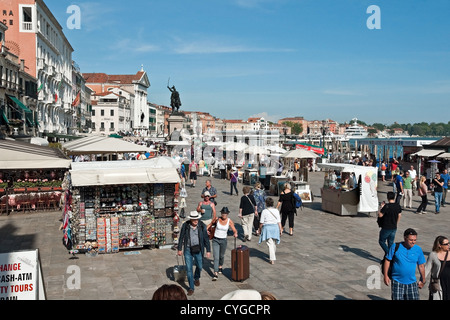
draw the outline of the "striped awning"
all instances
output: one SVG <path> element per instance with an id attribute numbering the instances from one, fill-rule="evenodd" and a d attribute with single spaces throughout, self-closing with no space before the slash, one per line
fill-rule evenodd
<path id="1" fill-rule="evenodd" d="M 17 106 L 21 108 L 21 109 L 27 113 L 31 113 L 32 111 L 26 106 L 18 99 L 15 97 L 11 95 L 7 95 L 12 101 L 16 103 Z"/>

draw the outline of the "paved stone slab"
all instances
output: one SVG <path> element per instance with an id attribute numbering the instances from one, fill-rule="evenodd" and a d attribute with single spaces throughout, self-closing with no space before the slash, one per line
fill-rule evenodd
<path id="1" fill-rule="evenodd" d="M 212 282 L 212 261 L 205 260 L 205 268 L 202 274 L 201 283 L 190 300 L 220 299 L 224 294 L 240 288 L 270 291 L 280 299 L 317 300 L 377 300 L 390 299 L 390 288 L 384 285 L 380 276 L 379 285 L 372 288 L 366 285 L 371 274 L 367 269 L 372 266 L 377 267 L 383 253 L 378 243 L 378 228 L 375 217 L 364 214 L 350 217 L 339 216 L 321 211 L 320 189 L 323 179 L 323 172 L 310 173 L 310 183 L 314 196 L 314 203 L 306 204 L 296 217 L 294 236 L 283 234 L 281 242 L 277 247 L 277 260 L 274 266 L 268 263 L 268 250 L 265 243 L 258 244 L 258 237 L 253 237 L 251 242 L 245 243 L 250 249 L 251 277 L 242 283 L 231 281 L 231 250 L 234 246 L 233 238 L 229 236 L 228 247 L 225 257 L 224 273 L 216 282 Z M 116 253 L 91 257 L 79 253 L 75 260 L 62 245 L 62 233 L 59 229 L 61 212 L 41 212 L 36 213 L 0 215 L 0 252 L 28 249 L 39 249 L 48 300 L 86 300 L 97 299 L 110 300 L 151 299 L 154 291 L 163 284 L 172 283 L 173 266 L 177 263 L 175 251 L 170 249 L 138 249 L 135 254 Z M 441 214 L 416 215 L 411 209 L 404 210 L 395 241 L 401 241 L 403 231 L 410 226 L 419 232 L 417 244 L 421 246 L 427 256 L 430 251 L 435 237 L 442 234 L 449 236 L 450 211 L 448 206 L 441 209 Z M 212 184 L 219 190 L 218 209 L 227 206 L 231 212 L 230 216 L 241 233 L 240 221 L 237 216 L 240 197 L 229 195 L 229 181 L 212 177 Z M 188 187 L 187 212 L 195 210 L 207 177 L 200 177 L 195 188 Z M 81 274 L 81 289 L 71 289 L 66 286 L 69 278 L 68 266 L 79 266 Z M 391 183 L 379 181 L 379 201 L 385 200 L 387 191 L 392 190 Z M 430 196 L 429 212 L 434 212 L 434 199 Z M 421 290 L 421 299 L 427 300 L 428 290 Z M 412 207 L 417 208 L 420 198 L 415 195 Z M 241 234 L 237 244 L 243 244 Z M 181 283 L 182 288 L 187 289 L 187 283 Z M 238 187 L 241 194 L 242 183 Z"/>

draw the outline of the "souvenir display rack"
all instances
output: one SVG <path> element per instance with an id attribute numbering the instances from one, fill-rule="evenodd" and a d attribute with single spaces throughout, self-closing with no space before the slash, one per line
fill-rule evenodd
<path id="1" fill-rule="evenodd" d="M 169 245 L 176 244 L 178 236 L 178 191 L 175 183 L 157 183 L 153 184 L 132 184 L 72 187 L 71 194 L 68 198 L 70 211 L 70 221 L 72 248 L 81 251 L 90 248 L 96 248 L 99 253 L 115 253 L 122 249 L 142 248 L 148 246 L 160 248 Z"/>

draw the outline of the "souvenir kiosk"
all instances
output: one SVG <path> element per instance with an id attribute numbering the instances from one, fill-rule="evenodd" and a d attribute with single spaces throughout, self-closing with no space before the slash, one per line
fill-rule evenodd
<path id="1" fill-rule="evenodd" d="M 319 163 L 318 165 L 324 173 L 324 183 L 321 189 L 322 203 L 322 210 L 339 215 L 345 216 L 350 215 L 357 215 L 359 212 L 364 213 L 378 212 L 377 180 L 377 168 L 373 167 L 336 163 Z"/>
<path id="2" fill-rule="evenodd" d="M 176 244 L 179 230 L 178 205 L 178 185 L 180 181 L 179 173 L 175 167 L 161 168 L 155 168 L 151 161 L 120 161 L 73 163 L 70 172 L 71 185 L 64 212 L 64 236 L 66 247 L 79 251 L 95 249 L 100 253 L 114 253 L 122 249 L 139 248 L 146 246 L 151 246 L 159 248 Z"/>

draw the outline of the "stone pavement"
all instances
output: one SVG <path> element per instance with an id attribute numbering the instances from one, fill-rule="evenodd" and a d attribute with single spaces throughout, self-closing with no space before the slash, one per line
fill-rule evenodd
<path id="1" fill-rule="evenodd" d="M 271 292 L 280 300 L 379 300 L 390 299 L 390 288 L 384 285 L 378 267 L 383 253 L 378 243 L 378 228 L 375 215 L 339 216 L 321 211 L 320 189 L 323 179 L 323 172 L 310 173 L 310 184 L 315 202 L 306 204 L 296 217 L 294 235 L 283 234 L 281 242 L 277 247 L 277 262 L 273 265 L 268 264 L 268 249 L 265 243 L 258 244 L 257 236 L 245 243 L 250 249 L 250 278 L 242 282 L 232 282 L 230 250 L 234 247 L 233 237 L 228 237 L 228 249 L 225 257 L 224 274 L 215 282 L 210 281 L 213 269 L 212 258 L 205 260 L 200 285 L 190 300 L 216 300 L 232 290 L 249 288 Z M 40 213 L 0 215 L 0 252 L 4 252 L 38 248 L 48 300 L 138 300 L 151 299 L 154 291 L 163 284 L 175 283 L 172 279 L 173 266 L 177 264 L 176 252 L 171 249 L 141 249 L 91 257 L 78 253 L 75 260 L 62 245 L 62 233 L 59 229 L 62 212 L 38 212 Z M 412 209 L 404 210 L 395 241 L 401 241 L 403 232 L 408 226 L 416 229 L 419 235 L 417 245 L 421 246 L 427 256 L 437 235 L 450 235 L 448 227 L 450 218 L 449 206 L 441 209 L 441 214 L 434 215 L 434 199 L 431 195 L 426 215 L 416 215 Z M 229 196 L 229 182 L 213 177 L 211 182 L 218 190 L 218 209 L 227 206 L 231 212 L 230 216 L 243 233 L 237 215 L 240 197 Z M 200 177 L 195 188 L 188 187 L 187 211 L 195 210 L 207 177 Z M 69 267 L 74 265 L 80 268 L 81 286 L 78 290 L 70 288 L 71 271 Z M 379 201 L 385 200 L 387 191 L 393 189 L 389 183 L 379 181 Z M 427 300 L 428 290 L 423 288 L 420 299 Z M 415 195 L 412 207 L 417 208 L 420 198 Z M 236 244 L 243 244 L 241 234 Z M 182 287 L 187 289 L 187 283 L 181 283 Z M 237 186 L 241 194 L 242 184 Z"/>

